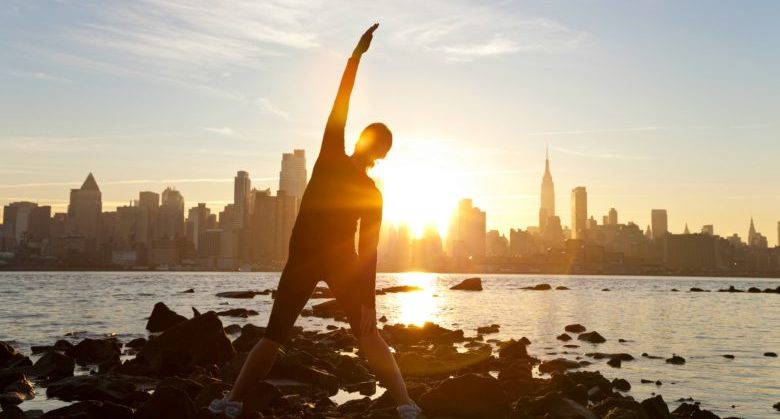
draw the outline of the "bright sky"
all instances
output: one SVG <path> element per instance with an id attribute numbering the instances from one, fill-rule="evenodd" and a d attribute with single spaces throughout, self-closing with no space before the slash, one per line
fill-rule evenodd
<path id="1" fill-rule="evenodd" d="M 216 210 L 232 200 L 232 179 L 238 169 L 250 171 L 254 185 L 276 189 L 281 153 L 304 147 L 311 167 L 345 60 L 361 33 L 371 22 L 380 21 L 373 45 L 361 64 L 347 130 L 348 149 L 364 125 L 383 120 L 395 131 L 395 147 L 383 167 L 388 217 L 416 216 L 418 222 L 455 205 L 457 197 L 470 197 L 487 213 L 488 227 L 502 230 L 536 224 L 545 145 L 550 147 L 559 214 L 569 224 L 570 190 L 579 184 L 588 187 L 590 213 L 599 218 L 614 206 L 622 220 L 648 225 L 651 208 L 667 208 L 672 232 L 681 232 L 687 222 L 693 232 L 713 223 L 717 234 L 746 236 L 750 216 L 773 245 L 777 240 L 780 215 L 780 47 L 780 2 L 772 1 L 490 1 L 410 0 L 365 2 L 292 0 L 266 1 L 43 1 L 6 0 L 0 12 L 0 204 L 29 199 L 64 211 L 70 187 L 78 187 L 89 171 L 95 172 L 107 210 L 127 202 L 141 190 L 161 191 L 169 184 L 181 190 L 189 207 L 205 201 Z"/>

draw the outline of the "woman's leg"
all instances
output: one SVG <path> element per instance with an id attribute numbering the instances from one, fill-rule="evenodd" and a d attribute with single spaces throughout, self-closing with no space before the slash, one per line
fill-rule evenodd
<path id="1" fill-rule="evenodd" d="M 233 401 L 243 401 L 248 398 L 248 392 L 254 384 L 265 378 L 272 367 L 281 344 L 286 341 L 295 322 L 312 293 L 318 281 L 319 274 L 314 270 L 316 266 L 308 261 L 302 262 L 297 258 L 291 258 L 286 265 L 281 276 L 266 330 L 265 335 L 253 348 L 248 355 L 234 384 L 229 399 Z"/>
<path id="2" fill-rule="evenodd" d="M 401 406 L 412 402 L 408 394 L 404 380 L 389 347 L 377 330 L 375 329 L 371 332 L 360 335 L 360 346 L 366 357 L 372 369 L 377 377 L 393 398 L 397 405 Z"/>

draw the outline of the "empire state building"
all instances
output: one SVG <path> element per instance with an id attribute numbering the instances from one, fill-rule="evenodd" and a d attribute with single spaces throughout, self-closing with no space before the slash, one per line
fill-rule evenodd
<path id="1" fill-rule="evenodd" d="M 545 172 L 542 180 L 541 189 L 541 200 L 539 214 L 539 227 L 542 232 L 546 229 L 550 217 L 555 217 L 555 204 L 554 185 L 550 171 L 549 154 L 547 151 L 545 161 Z"/>

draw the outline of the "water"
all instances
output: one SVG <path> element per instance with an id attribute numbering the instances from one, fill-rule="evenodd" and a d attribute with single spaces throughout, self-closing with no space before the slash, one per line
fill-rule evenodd
<path id="1" fill-rule="evenodd" d="M 463 329 L 470 337 L 478 326 L 501 324 L 501 333 L 488 336 L 503 339 L 527 337 L 533 342 L 528 351 L 544 359 L 560 356 L 560 352 L 630 352 L 637 360 L 623 363 L 622 369 L 614 369 L 597 360 L 589 369 L 599 370 L 609 378 L 622 377 L 632 382 L 632 395 L 640 400 L 658 392 L 674 407 L 676 399 L 692 397 L 719 415 L 752 418 L 778 418 L 771 406 L 780 401 L 780 359 L 762 356 L 765 351 L 780 352 L 780 294 L 688 293 L 690 287 L 715 290 L 733 285 L 740 289 L 778 287 L 780 280 L 716 278 L 554 276 L 524 275 L 483 275 L 483 292 L 449 291 L 449 287 L 468 275 L 407 273 L 379 275 L 377 286 L 416 285 L 425 288 L 422 292 L 377 296 L 377 314 L 386 315 L 390 323 L 419 323 L 431 320 L 445 327 Z M 203 312 L 234 307 L 254 308 L 260 315 L 246 319 L 223 318 L 224 325 L 250 322 L 264 326 L 273 301 L 267 296 L 258 296 L 253 300 L 229 300 L 215 297 L 220 291 L 275 288 L 279 273 L 68 272 L 44 273 L 0 272 L 0 340 L 10 341 L 27 355 L 31 345 L 51 344 L 70 332 L 79 332 L 78 336 L 114 334 L 123 341 L 146 335 L 145 322 L 155 302 L 161 301 L 182 315 L 191 316 L 191 306 Z M 568 350 L 556 338 L 569 323 L 580 323 L 609 339 L 599 346 L 573 340 L 582 347 Z M 42 391 L 39 397 L 22 405 L 24 409 L 50 409 L 63 403 L 46 399 Z M 674 353 L 686 358 L 687 364 L 678 366 L 640 357 L 643 352 L 668 358 Z M 518 288 L 539 283 L 568 286 L 570 291 L 525 291 Z M 334 321 L 310 317 L 299 319 L 298 326 L 321 329 Z M 639 383 L 641 378 L 663 381 L 663 386 Z M 734 354 L 734 360 L 723 358 L 723 354 Z M 180 292 L 193 287 L 193 294 Z M 669 292 L 674 287 L 682 292 Z"/>

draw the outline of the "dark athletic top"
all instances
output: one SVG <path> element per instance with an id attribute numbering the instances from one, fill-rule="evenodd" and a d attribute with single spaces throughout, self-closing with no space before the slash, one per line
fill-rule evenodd
<path id="1" fill-rule="evenodd" d="M 324 134 L 321 149 L 302 199 L 290 242 L 290 258 L 301 260 L 317 258 L 327 266 L 354 260 L 355 240 L 359 220 L 358 264 L 356 268 L 357 282 L 363 303 L 373 307 L 375 299 L 375 283 L 377 256 L 377 247 L 382 217 L 382 196 L 371 178 L 362 170 L 356 167 L 345 151 L 344 131 L 350 97 L 360 59 L 349 58 Z"/>

